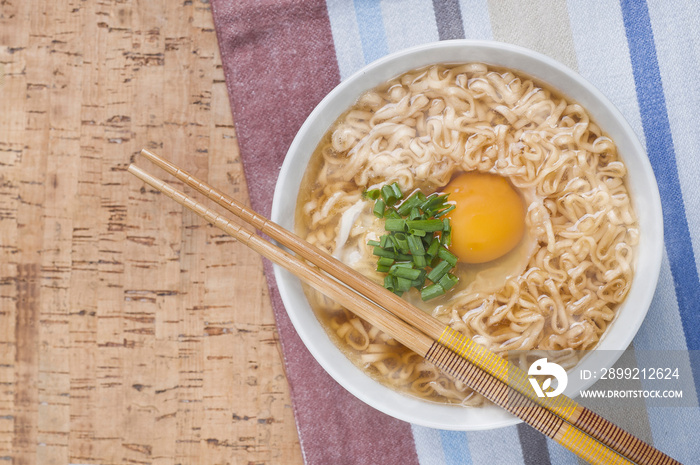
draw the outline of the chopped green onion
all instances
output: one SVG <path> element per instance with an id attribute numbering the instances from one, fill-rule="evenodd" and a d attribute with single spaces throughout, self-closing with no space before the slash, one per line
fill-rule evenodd
<path id="1" fill-rule="evenodd" d="M 383 248 L 388 248 L 386 247 L 392 246 L 391 236 L 389 235 L 383 235 L 382 237 L 381 235 L 379 246 Z"/>
<path id="2" fill-rule="evenodd" d="M 410 251 L 412 255 L 416 256 L 420 256 L 425 255 L 425 250 L 421 239 L 414 235 L 409 235 L 407 238 Z"/>
<path id="3" fill-rule="evenodd" d="M 438 253 L 438 249 L 440 245 L 439 241 L 437 240 L 433 240 L 427 250 L 426 253 L 431 259 L 435 257 Z"/>
<path id="4" fill-rule="evenodd" d="M 443 276 L 438 282 L 439 285 L 446 291 L 453 287 L 457 284 L 459 279 L 454 275 L 449 273 Z"/>
<path id="5" fill-rule="evenodd" d="M 434 206 L 438 205 L 440 201 L 440 197 L 435 193 L 429 195 L 421 206 L 422 211 L 426 211 L 431 210 Z"/>
<path id="6" fill-rule="evenodd" d="M 445 294 L 443 287 L 438 284 L 433 284 L 426 287 L 421 290 L 421 297 L 423 301 L 430 300 L 441 295 Z"/>
<path id="7" fill-rule="evenodd" d="M 421 268 L 421 269 L 426 267 L 427 265 L 427 261 L 424 255 L 414 255 L 413 258 L 413 263 L 414 263 L 416 267 Z"/>
<path id="8" fill-rule="evenodd" d="M 406 226 L 406 220 L 400 219 L 390 218 L 385 221 L 385 231 L 404 231 Z"/>
<path id="9" fill-rule="evenodd" d="M 442 220 L 436 219 L 426 219 L 424 220 L 410 220 L 406 222 L 407 225 L 410 230 L 420 230 L 430 232 L 442 231 L 444 226 Z"/>
<path id="10" fill-rule="evenodd" d="M 447 233 L 451 232 L 451 225 L 450 220 L 449 218 L 445 218 L 441 221 L 443 222 L 443 226 L 442 230 Z"/>
<path id="11" fill-rule="evenodd" d="M 393 206 L 396 202 L 402 198 L 402 194 L 400 188 L 396 182 L 390 185 L 386 185 L 381 188 L 381 195 L 385 202 L 389 206 Z"/>
<path id="12" fill-rule="evenodd" d="M 416 280 L 420 276 L 421 270 L 401 266 L 393 265 L 389 271 L 389 274 L 398 277 L 404 278 L 410 280 Z"/>
<path id="13" fill-rule="evenodd" d="M 405 292 L 409 290 L 412 286 L 412 280 L 407 279 L 402 277 L 396 277 L 396 289 L 401 292 Z"/>
<path id="14" fill-rule="evenodd" d="M 418 288 L 419 289 L 423 287 L 425 283 L 427 274 L 425 270 L 426 269 L 422 269 L 419 276 L 416 280 L 412 281 L 414 282 L 414 287 Z"/>
<path id="15" fill-rule="evenodd" d="M 374 215 L 378 217 L 379 218 L 383 218 L 384 217 L 386 204 L 385 203 L 382 199 L 378 199 L 375 204 L 374 207 L 373 211 Z"/>
<path id="16" fill-rule="evenodd" d="M 409 243 L 405 234 L 401 233 L 396 233 L 393 237 L 395 243 L 398 249 L 403 253 L 407 253 L 411 250 L 409 248 Z"/>
<path id="17" fill-rule="evenodd" d="M 380 190 L 378 189 L 374 189 L 372 190 L 368 190 L 363 193 L 364 197 L 376 201 L 380 196 Z"/>
<path id="18" fill-rule="evenodd" d="M 380 257 L 378 260 L 378 265 L 383 266 L 387 266 L 389 267 L 395 263 L 395 260 L 387 257 Z"/>
<path id="19" fill-rule="evenodd" d="M 440 247 L 437 256 L 442 259 L 448 262 L 451 266 L 455 266 L 458 262 L 458 258 L 448 250 L 444 247 Z"/>
<path id="20" fill-rule="evenodd" d="M 384 257 L 396 260 L 398 257 L 397 253 L 394 252 L 381 247 L 374 247 L 373 252 L 373 254 L 380 257 Z"/>
<path id="21" fill-rule="evenodd" d="M 392 218 L 400 219 L 402 217 L 393 209 L 389 209 L 387 213 L 385 214 L 385 218 L 389 219 Z"/>
<path id="22" fill-rule="evenodd" d="M 403 198 L 403 194 L 402 193 L 399 185 L 398 182 L 393 182 L 390 186 L 393 192 L 394 197 L 398 200 L 402 199 Z"/>
<path id="23" fill-rule="evenodd" d="M 380 246 L 381 244 L 380 242 L 372 240 L 369 240 L 367 243 L 367 245 L 372 246 Z"/>
<path id="24" fill-rule="evenodd" d="M 386 185 L 381 188 L 381 195 L 385 202 L 388 204 L 390 203 L 390 200 L 394 198 L 394 194 L 392 188 L 388 185 Z"/>
<path id="25" fill-rule="evenodd" d="M 394 251 L 379 247 L 374 247 L 373 254 L 379 257 L 384 257 L 396 260 L 405 261 L 413 259 L 410 255 L 394 252 Z"/>
<path id="26" fill-rule="evenodd" d="M 418 208 L 423 203 L 419 197 L 420 191 L 416 191 L 416 192 L 403 202 L 397 209 L 398 213 L 405 217 L 410 212 L 414 208 Z"/>
<path id="27" fill-rule="evenodd" d="M 451 245 L 451 231 L 447 231 L 449 232 L 444 232 L 441 236 L 440 241 L 443 246 L 448 247 Z"/>
<path id="28" fill-rule="evenodd" d="M 442 260 L 428 273 L 427 278 L 436 284 L 452 267 L 446 260 Z"/>
<path id="29" fill-rule="evenodd" d="M 384 281 L 384 287 L 389 290 L 393 292 L 395 287 L 394 284 L 394 280 L 392 276 L 386 275 Z"/>
<path id="30" fill-rule="evenodd" d="M 450 205 L 446 208 L 442 210 L 440 210 L 439 214 L 437 214 L 434 216 L 441 217 L 452 211 L 456 208 L 456 205 L 452 204 L 453 205 Z"/>

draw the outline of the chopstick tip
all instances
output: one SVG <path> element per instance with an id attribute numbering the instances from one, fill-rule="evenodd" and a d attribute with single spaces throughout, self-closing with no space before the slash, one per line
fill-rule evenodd
<path id="1" fill-rule="evenodd" d="M 141 155 L 148 159 L 152 159 L 157 156 L 154 154 L 147 149 L 146 148 L 142 148 L 140 154 L 141 152 Z"/>
<path id="2" fill-rule="evenodd" d="M 141 172 L 143 171 L 139 168 L 133 163 L 132 163 L 128 166 L 127 171 L 132 174 L 136 174 Z"/>

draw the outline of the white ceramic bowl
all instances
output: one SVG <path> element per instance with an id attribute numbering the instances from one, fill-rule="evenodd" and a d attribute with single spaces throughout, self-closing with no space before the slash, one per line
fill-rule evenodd
<path id="1" fill-rule="evenodd" d="M 628 297 L 618 312 L 616 319 L 595 350 L 584 360 L 585 366 L 599 369 L 612 366 L 618 357 L 612 350 L 626 350 L 643 321 L 654 293 L 661 263 L 663 240 L 663 222 L 658 187 L 646 154 L 631 128 L 617 109 L 594 87 L 570 69 L 548 57 L 524 48 L 496 42 L 458 40 L 427 44 L 392 54 L 370 64 L 342 82 L 321 101 L 302 126 L 289 149 L 277 182 L 272 209 L 272 220 L 290 230 L 294 230 L 294 213 L 298 190 L 310 156 L 329 126 L 365 91 L 407 71 L 435 63 L 458 62 L 480 62 L 519 70 L 549 84 L 584 106 L 596 121 L 615 141 L 628 169 L 630 190 L 638 213 L 641 233 L 635 277 Z M 358 398 L 377 409 L 396 418 L 420 425 L 450 430 L 481 430 L 516 424 L 519 420 L 495 406 L 473 409 L 431 403 L 402 395 L 373 380 L 353 365 L 330 340 L 309 306 L 298 280 L 279 267 L 275 267 L 275 274 L 283 302 L 294 326 L 308 349 L 325 370 L 339 383 Z M 593 381 L 582 382 L 570 376 L 566 395 L 573 396 L 591 385 Z"/>

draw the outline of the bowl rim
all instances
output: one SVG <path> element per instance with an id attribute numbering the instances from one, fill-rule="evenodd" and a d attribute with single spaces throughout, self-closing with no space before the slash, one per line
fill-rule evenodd
<path id="1" fill-rule="evenodd" d="M 456 60 L 451 62 L 483 62 L 520 71 L 553 87 L 568 97 L 581 92 L 585 99 L 575 98 L 592 116 L 591 103 L 597 103 L 594 120 L 608 133 L 610 126 L 620 133 L 615 138 L 620 155 L 627 165 L 633 160 L 640 180 L 628 181 L 628 188 L 644 184 L 644 190 L 636 189 L 632 198 L 645 197 L 644 210 L 635 205 L 638 216 L 647 218 L 637 250 L 637 262 L 632 288 L 596 347 L 576 368 L 612 366 L 634 338 L 651 304 L 660 272 L 663 250 L 663 219 L 657 182 L 645 150 L 626 119 L 605 95 L 579 74 L 550 57 L 526 48 L 501 42 L 458 39 L 428 43 L 394 52 L 367 65 L 345 79 L 321 100 L 301 126 L 287 152 L 276 183 L 270 220 L 294 231 L 293 213 L 298 193 L 298 183 L 291 194 L 286 190 L 291 174 L 305 171 L 310 153 L 306 155 L 301 167 L 295 155 L 310 138 L 315 139 L 314 149 L 322 136 L 337 118 L 351 103 L 329 110 L 339 96 L 354 94 L 353 102 L 363 92 L 408 70 L 446 61 L 438 59 L 401 68 L 403 62 L 432 53 L 458 55 L 466 50 L 486 54 L 504 54 L 495 61 L 512 61 L 517 65 L 494 64 L 482 59 Z M 299 281 L 279 266 L 273 265 L 274 274 L 286 312 L 307 349 L 330 376 L 353 395 L 369 405 L 393 417 L 418 425 L 451 430 L 484 430 L 517 424 L 521 421 L 494 405 L 477 409 L 464 409 L 454 406 L 435 404 L 400 394 L 374 380 L 355 367 L 330 340 L 306 301 L 298 303 Z M 565 92 L 548 78 L 516 65 L 540 67 L 556 75 L 556 79 L 573 85 L 574 90 Z M 571 378 L 565 393 L 572 397 L 590 386 L 594 380 L 585 382 Z M 435 414 L 427 416 L 415 412 L 424 412 L 428 405 Z M 319 341 L 318 327 L 323 331 L 326 341 Z M 461 415 L 453 415 L 445 409 L 462 410 Z M 361 83 L 372 79 L 378 82 L 367 87 Z M 290 226 L 288 205 L 292 205 Z M 625 155 L 619 142 L 624 139 Z M 613 332 L 619 337 L 614 339 L 607 336 Z M 624 313 L 624 329 L 619 320 Z M 490 417 L 489 421 L 479 420 L 482 416 Z M 481 411 L 478 415 L 470 414 L 475 410 Z M 309 313 L 317 325 L 308 319 Z M 644 260 L 639 259 L 644 251 Z"/>

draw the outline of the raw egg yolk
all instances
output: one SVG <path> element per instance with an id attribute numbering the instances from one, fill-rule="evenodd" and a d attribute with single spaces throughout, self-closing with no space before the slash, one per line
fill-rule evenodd
<path id="1" fill-rule="evenodd" d="M 455 205 L 455 209 L 448 214 L 452 227 L 452 243 L 450 250 L 457 255 L 460 261 L 473 264 L 487 262 L 503 256 L 515 247 L 523 236 L 525 225 L 524 221 L 526 210 L 523 200 L 506 178 L 497 175 L 475 172 L 466 172 L 454 178 L 442 191 L 449 194 L 448 200 Z"/>

